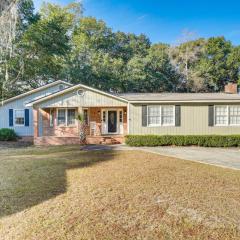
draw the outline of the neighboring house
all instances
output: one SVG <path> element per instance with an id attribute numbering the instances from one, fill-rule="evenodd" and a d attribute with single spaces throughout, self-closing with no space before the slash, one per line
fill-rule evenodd
<path id="1" fill-rule="evenodd" d="M 28 140 L 33 138 L 33 120 L 32 107 L 26 107 L 26 104 L 29 102 L 48 95 L 62 90 L 68 87 L 73 86 L 67 82 L 61 81 L 56 81 L 28 92 L 3 101 L 0 106 L 0 128 L 9 128 L 14 129 L 17 134 L 24 139 Z"/>
<path id="2" fill-rule="evenodd" d="M 112 143 L 123 142 L 125 134 L 150 134 L 173 135 L 207 135 L 214 134 L 218 135 L 235 134 L 240 134 L 240 96 L 237 92 L 237 85 L 233 84 L 229 84 L 226 88 L 225 93 L 135 93 L 121 94 L 117 95 L 105 92 L 80 84 L 40 97 L 31 99 L 31 92 L 27 93 L 28 101 L 24 104 L 28 108 L 33 109 L 33 117 L 29 119 L 29 125 L 33 126 L 29 132 L 34 136 L 34 142 L 39 145 L 50 144 L 77 144 L 80 142 L 79 137 L 79 125 L 75 117 L 80 113 L 83 114 L 85 123 L 87 124 L 87 143 Z M 4 104 L 4 118 L 5 126 L 0 122 L 0 127 L 13 127 L 11 126 L 6 126 L 6 122 L 11 123 L 12 116 L 6 114 L 7 108 L 9 113 L 19 101 L 22 105 L 26 100 L 18 95 L 10 107 L 7 99 Z M 15 129 L 20 136 L 24 136 L 18 125 Z M 22 121 L 15 118 L 12 122 Z"/>

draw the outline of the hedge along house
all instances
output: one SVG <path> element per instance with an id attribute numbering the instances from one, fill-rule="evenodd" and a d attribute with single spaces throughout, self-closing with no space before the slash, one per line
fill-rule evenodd
<path id="1" fill-rule="evenodd" d="M 14 129 L 18 136 L 19 136 L 24 140 L 28 140 L 28 141 L 33 139 L 33 131 L 34 133 L 33 124 L 33 114 L 32 107 L 27 107 L 26 104 L 32 101 L 62 90 L 71 86 L 72 84 L 59 80 L 40 87 L 36 89 L 27 92 L 1 102 L 0 105 L 0 128 L 9 128 Z"/>
<path id="2" fill-rule="evenodd" d="M 73 86 L 68 86 L 61 90 L 33 98 L 25 103 L 26 108 L 33 109 L 32 118 L 29 118 L 29 125 L 33 126 L 31 134 L 34 136 L 34 143 L 40 145 L 79 144 L 79 124 L 75 117 L 80 113 L 83 114 L 85 122 L 87 126 L 87 143 L 119 143 L 124 142 L 124 136 L 128 134 L 141 135 L 147 134 L 170 135 L 219 135 L 240 134 L 240 96 L 237 92 L 237 84 L 231 84 L 227 85 L 224 93 L 137 93 L 117 94 L 107 93 L 81 84 Z M 15 105 L 19 101 L 24 102 L 22 98 L 14 99 Z M 11 113 L 8 118 L 4 117 L 6 122 L 11 122 Z M 21 132 L 16 125 L 17 133 L 21 136 Z M 13 116 L 15 122 L 20 120 Z M 5 115 L 6 109 L 10 106 L 5 105 Z"/>

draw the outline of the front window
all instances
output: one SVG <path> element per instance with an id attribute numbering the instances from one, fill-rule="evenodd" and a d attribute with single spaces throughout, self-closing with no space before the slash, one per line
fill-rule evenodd
<path id="1" fill-rule="evenodd" d="M 166 105 L 161 105 L 163 106 L 157 105 L 151 105 L 153 106 L 148 106 L 148 126 L 172 126 L 175 124 L 174 115 L 174 106 Z"/>
<path id="2" fill-rule="evenodd" d="M 71 125 L 75 125 L 75 121 L 76 117 L 75 112 L 76 114 L 75 109 L 58 109 L 57 120 L 58 125 L 67 125 L 67 126 Z"/>
<path id="3" fill-rule="evenodd" d="M 148 109 L 148 125 L 151 126 L 157 125 L 161 125 L 161 107 L 159 106 L 149 106 Z"/>
<path id="4" fill-rule="evenodd" d="M 25 121 L 24 116 L 24 110 L 15 110 L 15 125 L 20 125 L 20 126 L 24 125 Z"/>
<path id="5" fill-rule="evenodd" d="M 172 106 L 162 106 L 162 125 L 173 125 L 174 123 L 174 107 Z"/>
<path id="6" fill-rule="evenodd" d="M 67 125 L 74 125 L 75 123 L 76 116 L 75 115 L 75 109 L 68 109 L 67 112 Z"/>
<path id="7" fill-rule="evenodd" d="M 229 108 L 229 112 L 230 116 L 229 117 L 230 125 L 240 125 L 240 106 L 230 106 Z"/>
<path id="8" fill-rule="evenodd" d="M 215 124 L 218 125 L 227 125 L 228 123 L 228 106 L 216 106 L 215 109 Z"/>
<path id="9" fill-rule="evenodd" d="M 238 105 L 229 106 L 227 105 L 216 105 L 215 108 L 215 126 L 231 126 L 240 125 L 240 106 Z"/>

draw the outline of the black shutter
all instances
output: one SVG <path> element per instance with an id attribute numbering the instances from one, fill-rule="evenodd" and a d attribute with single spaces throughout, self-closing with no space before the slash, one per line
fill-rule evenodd
<path id="1" fill-rule="evenodd" d="M 214 106 L 213 105 L 209 105 L 208 108 L 208 126 L 214 126 Z"/>
<path id="2" fill-rule="evenodd" d="M 175 126 L 180 127 L 181 125 L 181 106 L 180 105 L 176 105 L 175 108 Z"/>
<path id="3" fill-rule="evenodd" d="M 147 106 L 143 105 L 145 106 L 142 106 L 142 126 L 146 127 L 147 125 Z"/>
<path id="4" fill-rule="evenodd" d="M 25 109 L 25 126 L 29 126 L 29 109 Z"/>
<path id="5" fill-rule="evenodd" d="M 9 109 L 9 127 L 13 127 L 13 109 Z"/>

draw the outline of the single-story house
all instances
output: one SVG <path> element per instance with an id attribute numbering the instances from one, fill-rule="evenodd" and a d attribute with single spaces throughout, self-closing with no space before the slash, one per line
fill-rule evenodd
<path id="1" fill-rule="evenodd" d="M 119 143 L 124 142 L 124 136 L 128 134 L 140 135 L 147 134 L 172 135 L 209 135 L 213 134 L 218 135 L 240 134 L 240 96 L 237 91 L 237 84 L 229 83 L 225 88 L 225 92 L 221 93 L 136 93 L 116 94 L 104 92 L 82 84 L 72 85 L 63 81 L 57 81 L 7 100 L 3 102 L 0 108 L 0 128 L 13 128 L 19 136 L 26 139 L 34 139 L 34 143 L 40 145 L 80 144 L 79 133 L 79 124 L 75 117 L 81 113 L 84 117 L 87 128 L 87 143 Z"/>

